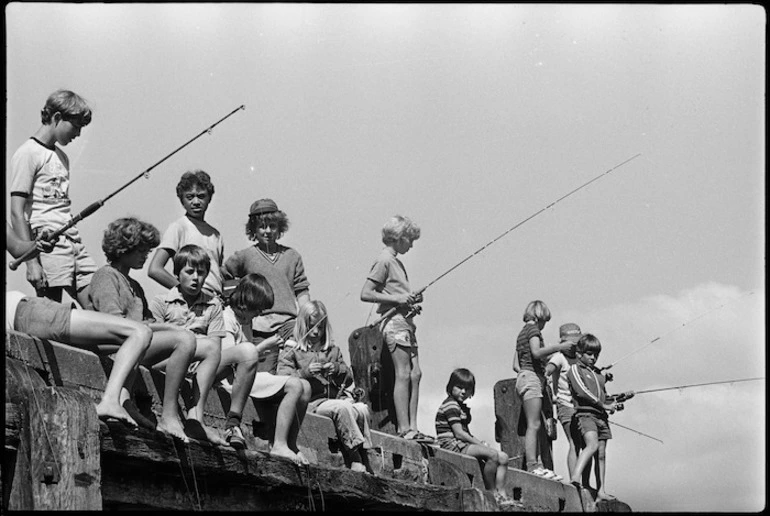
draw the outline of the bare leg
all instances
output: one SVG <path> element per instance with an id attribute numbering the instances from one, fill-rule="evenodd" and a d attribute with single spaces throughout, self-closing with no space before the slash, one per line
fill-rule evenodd
<path id="1" fill-rule="evenodd" d="M 130 384 L 131 375 L 149 347 L 152 337 L 152 331 L 144 324 L 123 318 L 93 311 L 81 310 L 71 310 L 70 315 L 70 337 L 72 345 L 85 344 L 95 344 L 101 352 L 110 352 L 117 344 L 118 348 L 114 364 L 101 400 L 96 407 L 98 417 L 111 417 L 125 421 L 134 426 L 138 425 L 123 407 L 121 397 L 124 387 Z"/>
<path id="2" fill-rule="evenodd" d="M 577 455 L 576 446 L 574 440 L 574 438 L 570 429 L 571 423 L 563 423 L 563 427 L 565 435 L 568 441 L 568 445 L 569 447 L 567 457 L 567 461 L 568 473 L 571 478 L 576 463 Z"/>
<path id="3" fill-rule="evenodd" d="M 201 426 L 208 441 L 216 445 L 227 445 L 225 441 L 215 430 L 204 423 L 203 416 L 207 398 L 213 384 L 221 359 L 221 343 L 219 338 L 196 338 L 196 349 L 193 360 L 201 360 L 195 372 L 195 387 L 194 391 L 195 401 L 195 406 L 188 411 L 188 418 L 197 421 Z"/>
<path id="4" fill-rule="evenodd" d="M 299 405 L 303 404 L 302 398 L 305 394 L 305 389 L 303 383 L 307 383 L 295 377 L 290 377 L 284 386 L 284 393 L 279 405 L 276 417 L 275 431 L 273 445 L 270 451 L 271 456 L 286 458 L 300 464 L 300 460 L 296 453 L 289 446 L 289 436 L 290 430 L 294 423 L 295 416 L 298 417 Z"/>
<path id="5" fill-rule="evenodd" d="M 238 345 L 222 351 L 220 364 L 216 374 L 218 379 L 231 368 L 227 367 L 236 363 L 236 372 L 231 395 L 231 400 L 230 411 L 241 415 L 248 398 L 256 376 L 259 354 L 255 346 L 247 345 Z"/>
<path id="6" fill-rule="evenodd" d="M 537 451 L 538 439 L 538 435 L 541 425 L 540 417 L 541 419 L 542 398 L 531 398 L 522 402 L 527 422 L 527 426 L 525 436 L 525 450 L 526 460 L 528 467 L 536 463 L 539 464 L 540 459 Z"/>
<path id="7" fill-rule="evenodd" d="M 597 431 L 587 431 L 584 435 L 585 447 L 580 452 L 577 459 L 575 469 L 570 477 L 571 483 L 580 483 L 583 472 L 594 453 L 598 450 L 599 444 Z"/>
<path id="8" fill-rule="evenodd" d="M 605 485 L 606 461 L 606 450 L 607 440 L 600 440 L 597 454 L 597 458 L 599 473 L 597 477 L 597 500 L 612 500 L 617 499 L 612 495 L 606 494 Z"/>
<path id="9" fill-rule="evenodd" d="M 402 433 L 407 432 L 410 428 L 410 418 L 409 413 L 410 405 L 409 401 L 410 395 L 410 385 L 411 362 L 408 350 L 397 345 L 395 349 L 391 354 L 395 371 L 395 378 L 393 392 L 393 398 L 397 422 L 397 432 Z"/>
<path id="10" fill-rule="evenodd" d="M 496 473 L 495 482 L 495 487 L 498 492 L 505 493 L 505 483 L 508 470 L 509 456 L 504 452 L 500 451 L 498 454 L 497 464 L 498 464 Z"/>
<path id="11" fill-rule="evenodd" d="M 409 397 L 409 428 L 417 431 L 417 417 L 419 397 L 419 386 L 421 378 L 421 370 L 419 364 L 418 356 L 414 355 L 411 360 L 411 371 L 409 377 L 410 384 Z"/>
<path id="12" fill-rule="evenodd" d="M 311 397 L 311 388 L 309 383 L 305 380 L 300 380 L 303 390 L 297 405 L 296 413 L 289 431 L 288 440 L 288 445 L 290 449 L 294 451 L 301 464 L 308 464 L 309 462 L 298 448 L 297 443 L 297 439 L 303 421 L 306 414 L 308 404 Z"/>
<path id="13" fill-rule="evenodd" d="M 189 441 L 184 432 L 184 427 L 181 419 L 178 398 L 180 387 L 195 352 L 196 344 L 194 334 L 188 330 L 161 330 L 153 332 L 150 348 L 146 353 L 142 364 L 149 367 L 167 358 L 165 384 L 163 398 L 163 405 L 161 418 L 157 425 L 158 430 L 167 433 L 184 441 Z"/>

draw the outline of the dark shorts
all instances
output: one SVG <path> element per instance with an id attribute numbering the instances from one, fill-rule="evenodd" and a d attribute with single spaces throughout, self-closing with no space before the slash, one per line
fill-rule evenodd
<path id="1" fill-rule="evenodd" d="M 456 438 L 452 437 L 453 438 L 439 438 L 438 443 L 441 448 L 444 449 L 459 453 L 463 453 L 469 447 L 470 443 L 460 440 Z"/>
<path id="2" fill-rule="evenodd" d="M 592 431 L 598 433 L 598 440 L 607 440 L 612 438 L 612 434 L 610 429 L 608 420 L 589 413 L 577 413 L 575 417 L 582 436 L 585 436 L 587 432 Z"/>
<path id="3" fill-rule="evenodd" d="M 71 307 L 40 297 L 26 297 L 21 300 L 17 306 L 14 318 L 14 330 L 21 332 L 43 339 L 67 343 L 70 341 L 70 327 Z"/>

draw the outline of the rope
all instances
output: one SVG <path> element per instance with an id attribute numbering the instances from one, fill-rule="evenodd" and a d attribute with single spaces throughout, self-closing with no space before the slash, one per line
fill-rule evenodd
<path id="1" fill-rule="evenodd" d="M 176 446 L 176 439 L 171 436 L 174 449 L 178 462 L 183 481 L 187 494 L 191 501 L 192 506 L 194 511 L 196 510 L 195 501 L 192 496 L 192 494 L 186 479 L 182 465 L 181 461 L 182 462 Z"/>

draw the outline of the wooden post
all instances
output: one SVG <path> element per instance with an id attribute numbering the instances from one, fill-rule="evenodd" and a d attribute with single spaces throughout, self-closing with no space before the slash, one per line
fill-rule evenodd
<path id="1" fill-rule="evenodd" d="M 526 471 L 526 462 L 524 442 L 524 437 L 526 430 L 526 419 L 522 407 L 522 401 L 515 387 L 517 378 L 513 378 L 498 381 L 495 385 L 494 390 L 495 413 L 496 417 L 495 427 L 496 441 L 501 443 L 501 450 L 510 456 L 509 466 Z M 542 462 L 547 469 L 553 470 L 552 445 L 545 432 L 545 423 L 541 418 L 541 427 L 538 437 L 539 448 Z M 549 399 L 543 404 L 547 411 L 551 404 Z M 547 417 L 550 412 L 544 411 Z"/>
<path id="2" fill-rule="evenodd" d="M 378 328 L 363 327 L 353 331 L 349 338 L 349 349 L 351 364 L 356 385 L 364 390 L 364 397 L 362 401 L 368 404 L 371 415 L 371 429 L 395 435 L 397 434 L 397 423 L 393 401 L 393 390 L 395 374 L 391 356 L 384 343 L 382 335 Z"/>
<path id="3" fill-rule="evenodd" d="M 35 371 L 17 363 L 8 367 L 14 360 L 8 360 L 6 364 L 6 382 L 18 380 L 18 368 L 25 368 L 29 379 L 38 378 L 10 388 L 12 399 L 6 394 L 6 403 L 18 405 L 19 422 L 23 425 L 18 432 L 19 437 L 8 503 L 8 510 L 102 510 L 99 425 L 93 402 L 87 395 L 71 389 L 60 387 L 30 387 L 41 381 Z M 19 394 L 24 394 L 24 399 L 19 399 Z"/>

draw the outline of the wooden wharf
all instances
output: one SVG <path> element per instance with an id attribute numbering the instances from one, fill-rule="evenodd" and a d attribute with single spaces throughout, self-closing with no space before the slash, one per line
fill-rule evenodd
<path id="1" fill-rule="evenodd" d="M 242 415 L 248 450 L 240 451 L 195 440 L 185 443 L 151 429 L 132 430 L 120 423 L 99 421 L 94 404 L 101 398 L 112 363 L 109 357 L 8 330 L 5 341 L 5 428 L 2 467 L 3 512 L 18 510 L 201 510 L 210 511 L 377 510 L 465 512 L 500 511 L 490 492 L 485 490 L 478 461 L 470 457 L 400 438 L 382 428 L 372 430 L 373 446 L 367 456 L 375 474 L 355 472 L 347 469 L 331 419 L 307 413 L 297 443 L 311 463 L 307 468 L 268 455 L 274 406 L 252 400 Z M 506 488 L 518 503 L 510 512 L 584 512 L 631 511 L 622 501 L 594 503 L 594 491 L 544 479 L 511 466 Z M 134 386 L 134 398 L 139 411 L 152 422 L 160 415 L 164 373 L 142 367 Z M 204 414 L 205 423 L 223 430 L 230 394 L 218 386 L 210 394 Z M 503 425 L 498 440 L 505 452 L 519 445 L 516 434 Z M 180 397 L 188 407 L 193 387 L 187 382 Z M 353 371 L 366 366 L 351 352 Z"/>

